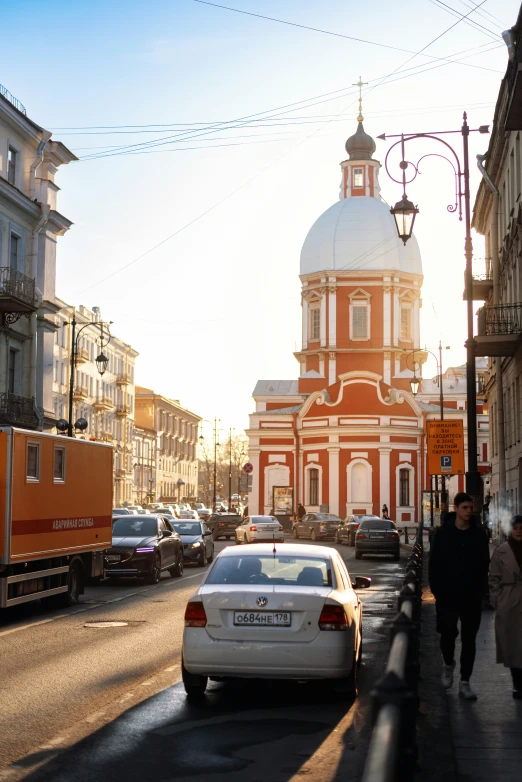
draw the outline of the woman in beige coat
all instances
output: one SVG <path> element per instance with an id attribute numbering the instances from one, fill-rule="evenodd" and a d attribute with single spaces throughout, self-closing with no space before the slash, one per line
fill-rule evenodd
<path id="1" fill-rule="evenodd" d="M 495 630 L 497 657 L 497 662 L 510 668 L 513 681 L 513 698 L 522 699 L 522 516 L 515 516 L 512 521 L 512 528 L 507 542 L 496 548 L 492 556 L 489 575 L 490 599 L 495 611 Z"/>

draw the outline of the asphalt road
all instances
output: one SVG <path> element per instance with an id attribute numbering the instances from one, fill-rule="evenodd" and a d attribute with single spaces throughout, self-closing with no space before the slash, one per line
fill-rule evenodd
<path id="1" fill-rule="evenodd" d="M 304 777 L 322 782 L 360 780 L 370 733 L 369 689 L 382 672 L 388 647 L 386 621 L 393 617 L 403 564 L 382 557 L 354 561 L 354 549 L 339 545 L 351 575 L 372 575 L 372 588 L 362 592 L 364 647 L 358 700 L 345 702 L 321 684 L 249 683 L 234 684 L 210 683 L 203 702 L 188 705 L 179 676 L 184 607 L 205 570 L 189 566 L 180 580 L 165 575 L 157 586 L 147 586 L 131 581 L 88 588 L 80 606 L 53 612 L 37 602 L 6 611 L 0 618 L 0 780 L 42 782 L 132 782 L 152 778 L 157 782 L 209 780 L 213 782 L 293 782 Z M 97 622 L 120 624 L 96 627 Z M 216 552 L 227 545 L 219 541 Z"/>

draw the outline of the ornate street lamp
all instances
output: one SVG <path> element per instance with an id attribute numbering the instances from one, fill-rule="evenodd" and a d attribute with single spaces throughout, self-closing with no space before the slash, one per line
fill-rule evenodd
<path id="1" fill-rule="evenodd" d="M 99 373 L 102 377 L 105 372 L 109 362 L 109 358 L 101 352 L 99 356 L 95 360 L 95 362 Z"/>
<path id="2" fill-rule="evenodd" d="M 415 372 L 414 375 L 411 379 L 410 381 L 411 391 L 414 397 L 417 395 L 419 388 L 420 384 L 420 380 L 416 377 Z"/>
<path id="3" fill-rule="evenodd" d="M 446 208 L 451 213 L 458 212 L 460 221 L 463 217 L 463 204 L 466 230 L 465 236 L 464 251 L 466 261 L 465 272 L 465 298 L 467 305 L 467 322 L 468 332 L 466 344 L 467 354 L 466 366 L 467 394 L 468 469 L 466 473 L 466 490 L 474 499 L 475 510 L 478 510 L 481 478 L 478 470 L 477 447 L 476 377 L 475 344 L 473 331 L 472 254 L 470 192 L 469 159 L 469 132 L 489 133 L 489 126 L 484 125 L 471 130 L 464 111 L 462 127 L 458 130 L 423 133 L 400 134 L 399 140 L 390 146 L 385 159 L 385 169 L 392 180 L 403 185 L 403 198 L 390 210 L 396 221 L 398 233 L 404 244 L 410 238 L 417 210 L 406 197 L 406 185 L 412 182 L 418 176 L 420 163 L 424 158 L 433 156 L 441 158 L 449 162 L 453 169 L 455 182 L 455 201 Z M 405 146 L 407 142 L 417 138 L 429 139 L 444 145 L 446 154 L 429 153 L 420 157 L 415 164 L 405 158 Z M 400 144 L 401 150 L 401 160 L 399 164 L 401 171 L 401 178 L 396 178 L 389 172 L 388 159 L 392 150 Z M 460 132 L 463 140 L 463 166 L 454 148 L 439 136 Z M 395 137 L 382 134 L 378 138 L 382 140 Z M 409 168 L 412 173 L 406 176 Z"/>

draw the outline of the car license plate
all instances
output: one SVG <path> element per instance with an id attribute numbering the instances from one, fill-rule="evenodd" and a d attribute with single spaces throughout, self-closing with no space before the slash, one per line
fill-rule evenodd
<path id="1" fill-rule="evenodd" d="M 291 613 L 287 612 L 234 612 L 234 625 L 239 626 L 291 626 Z"/>
<path id="2" fill-rule="evenodd" d="M 108 555 L 107 554 L 106 559 L 108 562 L 118 562 L 121 560 L 121 556 L 119 555 Z"/>
<path id="3" fill-rule="evenodd" d="M 381 537 L 381 535 L 377 534 L 370 534 L 369 537 L 371 539 L 380 539 Z"/>

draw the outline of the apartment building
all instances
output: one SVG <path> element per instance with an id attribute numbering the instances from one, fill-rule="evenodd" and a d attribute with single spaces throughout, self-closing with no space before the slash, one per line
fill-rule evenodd
<path id="1" fill-rule="evenodd" d="M 55 411 L 53 405 L 53 348 L 56 326 L 55 317 L 60 307 L 55 295 L 57 239 L 68 231 L 73 223 L 57 210 L 58 187 L 54 181 L 59 167 L 78 159 L 62 142 L 52 140 L 52 134 L 28 118 L 25 107 L 0 84 L 0 412 L 0 424 L 9 424 L 35 429 L 49 429 L 55 426 Z"/>
<path id="2" fill-rule="evenodd" d="M 495 108 L 493 127 L 487 152 L 478 159 L 483 176 L 474 204 L 473 227 L 485 237 L 486 265 L 474 278 L 474 299 L 484 301 L 477 318 L 476 354 L 488 358 L 488 369 L 485 379 L 491 426 L 492 503 L 490 507 L 494 521 L 499 521 L 503 511 L 520 513 L 522 509 L 522 428 L 521 404 L 522 370 L 522 7 L 515 26 L 503 35 L 507 47 L 508 63 Z"/>
<path id="3" fill-rule="evenodd" d="M 197 498 L 198 484 L 198 462 L 196 454 L 199 422 L 202 418 L 182 407 L 178 400 L 172 400 L 149 389 L 137 386 L 135 398 L 136 402 L 135 421 L 140 430 L 156 431 L 156 450 L 155 461 L 156 471 L 154 485 L 156 501 L 192 501 Z M 136 462 L 135 471 L 135 483 L 138 485 L 140 464 Z"/>
<path id="4" fill-rule="evenodd" d="M 55 418 L 69 418 L 68 400 L 71 376 L 71 361 L 72 321 L 74 315 L 76 322 L 76 341 L 72 420 L 73 424 L 82 417 L 87 421 L 87 428 L 82 436 L 111 443 L 114 448 L 114 505 L 119 508 L 125 502 L 131 503 L 135 500 L 134 481 L 134 399 L 135 391 L 134 378 L 135 364 L 138 354 L 136 350 L 111 333 L 110 338 L 105 327 L 102 339 L 102 317 L 99 309 L 95 307 L 91 310 L 81 305 L 77 310 L 59 300 L 60 310 L 56 317 L 53 371 L 53 410 Z M 96 364 L 96 358 L 101 352 L 108 357 L 108 365 L 102 376 Z"/>

